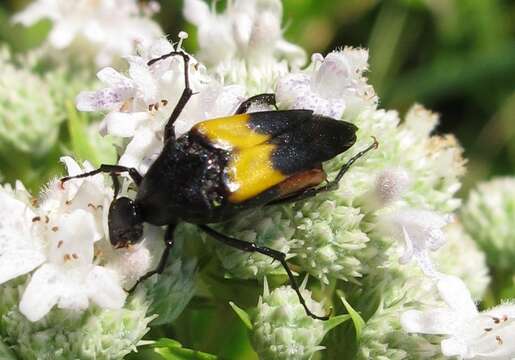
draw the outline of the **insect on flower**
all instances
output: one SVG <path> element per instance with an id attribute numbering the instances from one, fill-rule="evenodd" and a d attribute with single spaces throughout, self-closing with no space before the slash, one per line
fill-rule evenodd
<path id="1" fill-rule="evenodd" d="M 346 151 L 355 143 L 357 127 L 350 123 L 315 114 L 310 110 L 265 111 L 245 113 L 254 104 L 265 104 L 275 106 L 275 94 L 261 94 L 252 97 L 241 103 L 234 116 L 208 120 L 199 123 L 179 138 L 175 137 L 174 124 L 194 92 L 190 89 L 188 69 L 189 57 L 185 52 L 176 50 L 148 62 L 148 66 L 172 56 L 183 57 L 185 88 L 165 127 L 163 150 L 143 177 L 136 169 L 117 165 L 102 165 L 96 170 L 82 174 L 63 178 L 62 183 L 75 178 L 82 178 L 101 173 L 109 173 L 113 179 L 115 195 L 110 207 L 108 220 L 110 241 L 115 248 L 126 247 L 141 240 L 144 222 L 159 226 L 168 226 L 164 236 L 165 248 L 157 268 L 141 277 L 130 291 L 134 290 L 138 283 L 155 274 L 163 271 L 174 242 L 174 231 L 179 221 L 195 224 L 210 236 L 224 244 L 244 251 L 261 253 L 280 262 L 287 274 L 290 282 L 307 314 L 313 318 L 326 320 L 329 316 L 317 316 L 307 307 L 294 277 L 286 261 L 286 255 L 281 252 L 227 236 L 211 228 L 208 224 L 223 222 L 245 211 L 258 207 L 293 202 L 309 198 L 321 193 L 337 189 L 339 181 L 352 164 L 366 153 L 378 146 L 377 140 L 350 159 L 339 171 L 333 180 L 328 181 L 321 164 Z M 118 197 L 119 187 L 117 176 L 123 172 L 127 173 L 138 187 L 137 198 Z"/>

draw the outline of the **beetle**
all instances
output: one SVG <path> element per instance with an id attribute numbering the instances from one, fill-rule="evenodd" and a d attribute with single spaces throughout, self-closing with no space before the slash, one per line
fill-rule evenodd
<path id="1" fill-rule="evenodd" d="M 61 178 L 61 183 L 74 179 L 92 176 L 99 173 L 109 173 L 113 179 L 114 197 L 109 209 L 108 220 L 110 242 L 115 248 L 127 247 L 142 240 L 144 222 L 159 226 L 167 226 L 164 237 L 165 247 L 157 267 L 140 278 L 130 291 L 134 290 L 138 283 L 157 273 L 162 273 L 174 243 L 174 230 L 180 221 L 195 224 L 208 235 L 224 244 L 244 251 L 261 253 L 279 262 L 285 270 L 290 282 L 307 314 L 316 319 L 326 320 L 329 316 L 320 316 L 312 313 L 306 304 L 295 279 L 286 261 L 286 255 L 279 251 L 227 236 L 211 228 L 208 224 L 223 222 L 243 212 L 257 207 L 288 203 L 310 198 L 320 193 L 337 189 L 339 181 L 354 162 L 379 145 L 375 138 L 372 144 L 358 153 L 342 166 L 334 179 L 328 181 L 321 164 L 348 150 L 356 141 L 357 127 L 350 123 L 315 114 L 310 110 L 285 110 L 265 111 L 246 113 L 253 104 L 267 104 L 276 108 L 274 94 L 258 94 L 242 102 L 233 116 L 207 120 L 197 124 L 179 138 L 175 137 L 174 124 L 193 94 L 189 81 L 189 57 L 185 52 L 175 49 L 174 51 L 149 61 L 148 66 L 172 56 L 179 56 L 183 58 L 185 87 L 164 129 L 164 148 L 143 177 L 135 168 L 103 164 L 98 169 L 74 176 Z M 137 198 L 118 197 L 119 185 L 117 176 L 126 172 L 137 186 Z"/>

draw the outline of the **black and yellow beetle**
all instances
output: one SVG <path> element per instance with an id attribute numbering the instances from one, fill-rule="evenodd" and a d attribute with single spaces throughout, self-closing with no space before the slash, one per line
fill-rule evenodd
<path id="1" fill-rule="evenodd" d="M 353 162 L 378 145 L 376 141 L 351 159 L 341 168 L 335 179 L 327 182 L 322 163 L 349 149 L 355 143 L 357 127 L 350 123 L 314 114 L 311 110 L 268 111 L 245 113 L 253 103 L 264 103 L 275 106 L 275 94 L 263 94 L 252 97 L 241 104 L 235 115 L 201 122 L 179 138 L 175 137 L 173 124 L 192 95 L 188 75 L 189 56 L 180 50 L 149 61 L 149 65 L 171 56 L 180 56 L 184 59 L 185 88 L 166 125 L 163 150 L 143 177 L 135 169 L 116 165 L 102 165 L 96 170 L 76 176 L 62 178 L 62 182 L 75 178 L 91 176 L 102 172 L 111 174 L 115 189 L 115 196 L 109 210 L 109 234 L 112 245 L 116 247 L 126 247 L 139 241 L 142 236 L 144 222 L 160 226 L 166 225 L 165 242 L 166 246 L 157 268 L 143 276 L 138 283 L 152 275 L 163 271 L 169 254 L 174 242 L 174 231 L 178 222 L 182 221 L 195 224 L 213 238 L 227 245 L 244 251 L 264 254 L 280 262 L 308 315 L 319 320 L 327 317 L 313 314 L 306 305 L 293 275 L 288 266 L 284 253 L 223 235 L 205 224 L 224 222 L 245 210 L 268 205 L 292 202 L 312 197 L 319 193 L 336 189 L 339 181 Z M 118 196 L 119 185 L 116 175 L 126 171 L 138 187 L 136 200 Z"/>

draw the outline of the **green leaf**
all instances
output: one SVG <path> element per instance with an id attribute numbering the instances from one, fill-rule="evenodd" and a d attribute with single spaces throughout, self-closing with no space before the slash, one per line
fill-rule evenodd
<path id="1" fill-rule="evenodd" d="M 0 342 L 0 359 L 5 360 L 17 360 L 16 358 L 9 348 L 1 341 Z"/>
<path id="2" fill-rule="evenodd" d="M 325 334 L 337 326 L 350 319 L 351 319 L 351 315 L 349 314 L 342 314 L 344 315 L 340 315 L 332 317 L 323 323 L 324 329 Z"/>
<path id="3" fill-rule="evenodd" d="M 247 312 L 239 307 L 235 304 L 233 302 L 229 302 L 229 303 L 232 308 L 236 313 L 241 320 L 248 329 L 248 330 L 252 330 L 253 328 L 253 326 L 249 316 Z"/>
<path id="4" fill-rule="evenodd" d="M 89 132 L 86 118 L 77 112 L 73 103 L 67 100 L 66 106 L 68 117 L 68 122 L 67 122 L 71 145 L 71 152 L 77 157 L 82 160 L 87 160 L 94 164 L 93 165 L 98 166 L 103 163 L 114 163 L 116 160 L 116 151 L 109 138 L 103 138 L 98 134 Z"/>
<path id="5" fill-rule="evenodd" d="M 351 305 L 348 303 L 343 295 L 344 294 L 339 291 L 338 290 L 338 294 L 345 307 L 349 314 L 354 324 L 355 329 L 356 333 L 356 338 L 359 340 L 360 339 L 365 322 L 359 313 L 353 309 Z"/>
<path id="6" fill-rule="evenodd" d="M 215 360 L 219 359 L 217 356 L 207 353 L 185 348 L 177 341 L 172 339 L 164 338 L 163 339 L 159 339 L 156 343 L 152 345 L 154 347 L 154 351 L 161 356 L 166 360 Z"/>

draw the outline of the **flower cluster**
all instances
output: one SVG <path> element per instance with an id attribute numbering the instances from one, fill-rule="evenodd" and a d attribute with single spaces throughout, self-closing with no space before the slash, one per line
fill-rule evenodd
<path id="1" fill-rule="evenodd" d="M 461 217 L 465 228 L 474 238 L 486 253 L 488 258 L 488 262 L 496 268 L 503 270 L 511 269 L 515 258 L 515 239 L 512 228 L 512 223 L 515 219 L 515 179 L 511 177 L 495 178 L 488 182 L 481 183 L 471 192 L 467 201 L 461 211 Z"/>
<path id="2" fill-rule="evenodd" d="M 118 0 L 98 1 L 82 0 L 70 2 L 65 0 L 38 0 L 31 4 L 24 10 L 14 17 L 14 21 L 29 26 L 44 18 L 52 21 L 52 28 L 48 36 L 48 45 L 55 50 L 71 49 L 74 56 L 86 57 L 91 56 L 98 66 L 105 66 L 133 52 L 135 44 L 151 41 L 155 37 L 161 35 L 160 27 L 150 19 L 151 15 L 159 9 L 158 3 L 151 1 L 145 8 L 137 0 Z M 61 51 L 58 56 L 63 56 Z"/>
<path id="3" fill-rule="evenodd" d="M 45 16 L 55 23 L 48 41 L 56 48 L 84 48 L 84 40 L 94 45 L 97 64 L 113 66 L 100 69 L 96 76 L 103 85 L 81 92 L 75 100 L 79 112 L 105 112 L 98 129 L 116 141 L 120 165 L 135 168 L 144 175 L 163 148 L 164 128 L 185 88 L 185 70 L 193 94 L 174 124 L 177 138 L 188 132 L 193 125 L 204 120 L 231 115 L 246 98 L 263 92 L 275 92 L 279 110 L 303 109 L 357 125 L 356 143 L 348 150 L 322 165 L 329 181 L 351 162 L 337 189 L 295 203 L 259 208 L 212 227 L 229 236 L 283 252 L 292 270 L 307 277 L 300 289 L 310 310 L 321 315 L 331 308 L 343 313 L 342 297 L 349 315 L 334 316 L 326 324 L 307 315 L 292 287 L 280 286 L 287 278 L 281 265 L 262 254 L 242 252 L 223 245 L 216 246 L 194 226 L 181 224 L 175 233 L 176 244 L 164 276 L 151 278 L 132 296 L 124 292 L 157 265 L 163 249 L 163 228 L 145 224 L 142 242 L 126 249 L 115 249 L 110 245 L 108 214 L 114 191 L 108 177 L 100 174 L 67 182 L 51 181 L 41 195 L 34 199 L 20 184 L 0 190 L 0 338 L 24 358 L 49 358 L 53 352 L 64 358 L 120 358 L 135 348 L 156 313 L 155 325 L 175 321 L 198 290 L 199 299 L 219 303 L 226 300 L 217 293 L 214 272 L 240 285 L 251 279 L 265 282 L 265 290 L 257 305 L 246 312 L 233 305 L 249 329 L 254 350 L 265 359 L 307 359 L 326 346 L 329 355 L 340 358 L 337 349 L 350 349 L 348 358 L 433 359 L 455 356 L 464 359 L 506 359 L 514 356 L 513 322 L 515 311 L 510 303 L 479 313 L 472 299 L 482 299 L 489 281 L 485 257 L 452 215 L 461 205 L 456 195 L 465 164 L 460 146 L 452 135 L 433 135 L 439 117 L 416 104 L 402 118 L 397 112 L 378 109 L 378 97 L 367 80 L 368 54 L 366 49 L 342 48 L 325 55 L 315 54 L 304 69 L 305 51 L 283 39 L 281 27 L 282 7 L 280 0 L 234 0 L 220 13 L 201 0 L 184 0 L 184 16 L 198 28 L 199 53 L 191 55 L 184 50 L 188 34 L 181 32 L 177 44 L 160 37 L 160 32 L 136 2 L 128 0 L 63 2 L 38 0 L 16 18 L 27 25 Z M 465 228 L 473 229 L 486 211 L 492 218 L 510 206 L 507 185 L 503 193 L 493 197 L 472 195 L 462 215 Z M 471 231 L 485 248 L 493 245 L 509 222 L 505 219 L 498 232 Z M 70 176 L 93 170 L 89 162 L 80 167 L 71 157 L 63 158 Z M 135 187 L 124 179 L 119 193 L 134 199 Z M 58 339 L 46 348 L 41 343 L 40 330 Z M 380 146 L 355 162 L 353 157 L 377 141 Z M 122 71 L 112 59 L 123 54 L 129 66 Z M 181 256 L 194 250 L 202 261 Z M 266 104 L 251 107 L 250 112 L 272 108 Z M 201 271 L 200 287 L 195 286 L 196 271 Z M 273 279 L 274 289 L 268 289 L 267 277 Z M 186 56 L 162 56 L 176 51 Z M 313 295 L 306 289 L 309 275 Z M 235 291 L 235 302 L 245 297 Z M 110 331 L 109 341 L 100 341 Z M 76 339 L 84 331 L 89 337 Z"/>

